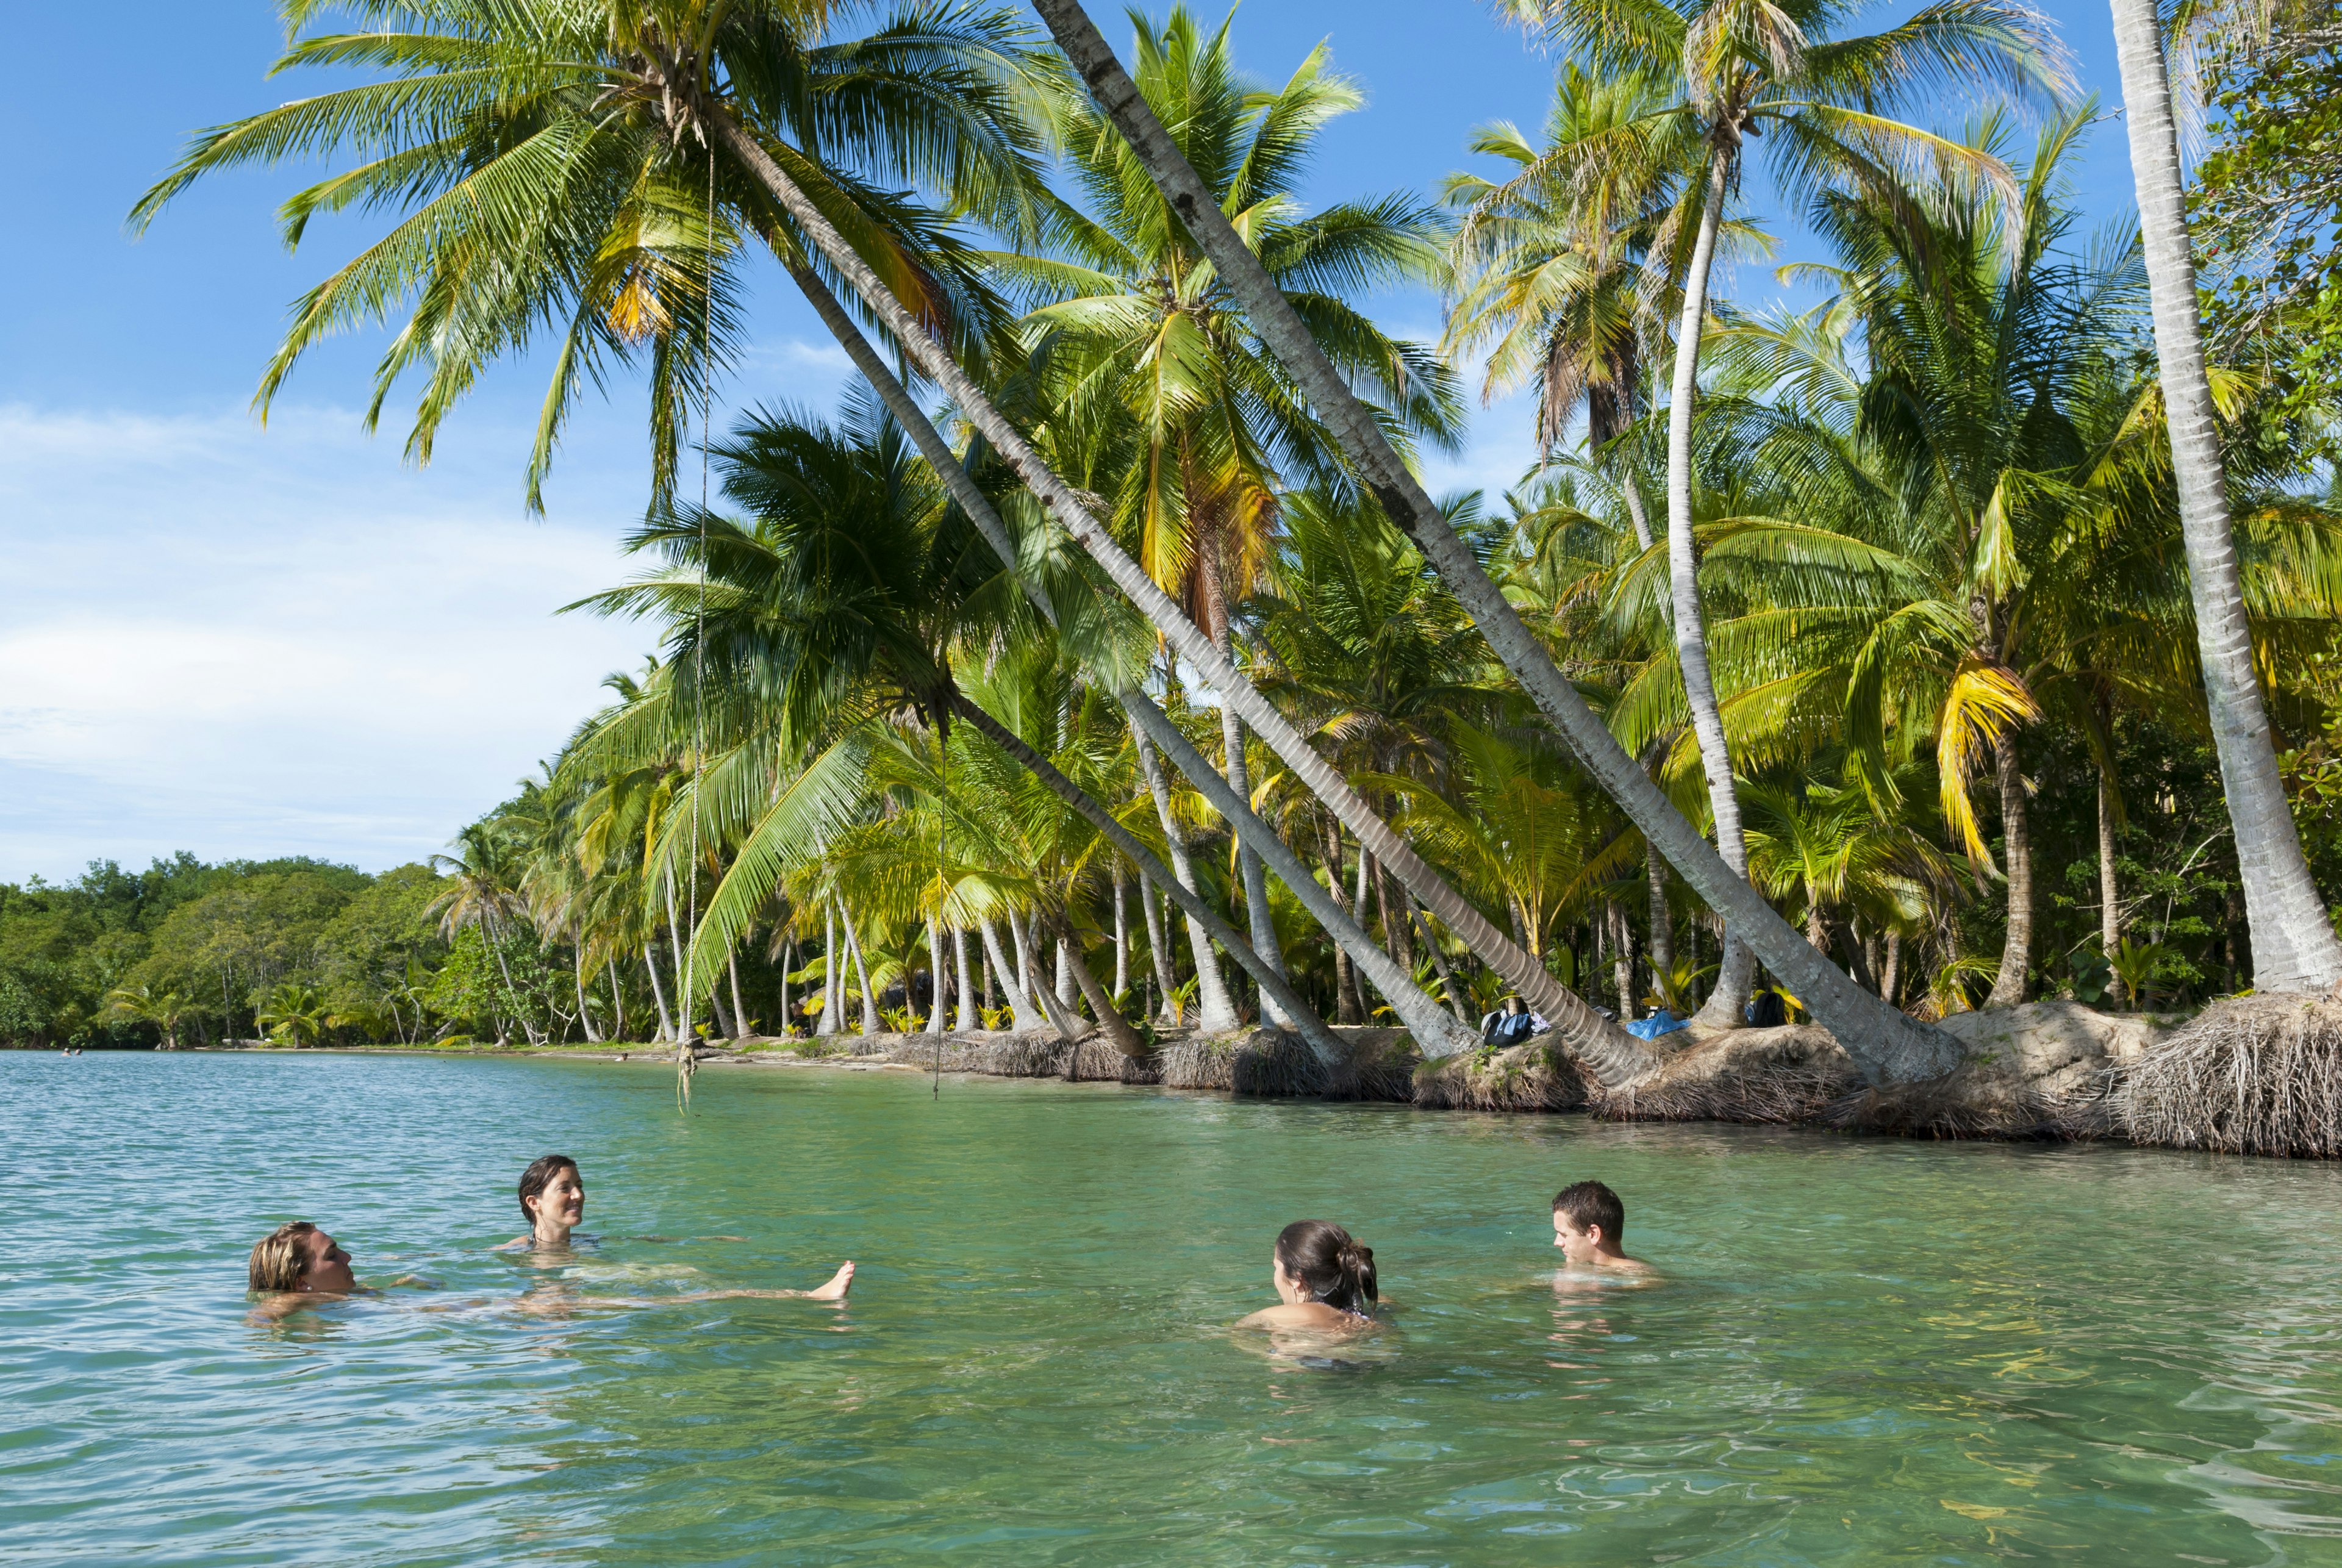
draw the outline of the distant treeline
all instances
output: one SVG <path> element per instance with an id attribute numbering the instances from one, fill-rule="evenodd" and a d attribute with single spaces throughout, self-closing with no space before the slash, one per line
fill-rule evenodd
<path id="1" fill-rule="evenodd" d="M 206 864 L 185 851 L 135 874 L 102 859 L 70 884 L 0 884 L 0 1046 L 183 1047 L 262 1037 L 276 1044 L 410 1044 L 456 1037 L 537 1042 L 649 1035 L 657 1026 L 657 1004 L 637 955 L 582 955 L 480 884 L 460 860 L 450 876 L 418 863 L 369 875 L 351 866 L 302 857 Z M 737 967 L 747 1022 L 783 1015 L 785 985 L 776 966 L 746 954 Z"/>
<path id="2" fill-rule="evenodd" d="M 100 860 L 71 884 L 0 884 L 0 1040 L 10 1044 L 189 1044 L 279 1030 L 305 1040 L 336 1034 L 401 1040 L 428 1029 L 451 951 L 430 911 L 443 880 L 420 864 L 374 874 L 305 857 L 205 864 L 184 852 L 136 874 Z"/>

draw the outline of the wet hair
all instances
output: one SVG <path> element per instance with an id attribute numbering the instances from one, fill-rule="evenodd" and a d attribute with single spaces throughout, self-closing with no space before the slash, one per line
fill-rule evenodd
<path id="1" fill-rule="evenodd" d="M 1320 1220 L 1303 1220 L 1286 1226 L 1276 1241 L 1274 1255 L 1287 1273 L 1308 1291 L 1313 1299 L 1346 1313 L 1365 1317 L 1377 1296 L 1376 1274 L 1372 1250 L 1359 1243 L 1341 1225 Z"/>
<path id="2" fill-rule="evenodd" d="M 1554 1212 L 1566 1215 L 1577 1230 L 1587 1230 L 1599 1225 L 1604 1241 L 1614 1248 L 1622 1245 L 1625 1213 L 1622 1201 L 1613 1190 L 1600 1181 L 1581 1181 L 1564 1188 L 1553 1200 Z"/>
<path id="3" fill-rule="evenodd" d="M 252 1247 L 248 1268 L 248 1289 L 258 1293 L 299 1292 L 310 1260 L 305 1238 L 317 1229 L 311 1222 L 298 1221 L 284 1223 Z"/>
<path id="4" fill-rule="evenodd" d="M 524 1220 L 534 1227 L 535 1217 L 530 1207 L 531 1201 L 539 1197 L 556 1174 L 565 1169 L 583 1178 L 575 1160 L 565 1154 L 550 1154 L 540 1157 L 532 1163 L 521 1175 L 518 1185 L 518 1198 Z"/>

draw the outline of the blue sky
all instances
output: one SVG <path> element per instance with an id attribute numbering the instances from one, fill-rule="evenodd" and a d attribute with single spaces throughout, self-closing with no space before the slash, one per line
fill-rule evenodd
<path id="1" fill-rule="evenodd" d="M 396 409 L 371 439 L 359 423 L 378 338 L 355 335 L 312 355 L 264 430 L 248 402 L 292 300 L 375 225 L 322 225 L 295 257 L 277 242 L 272 211 L 305 171 L 251 172 L 196 189 L 135 243 L 121 220 L 192 131 L 325 85 L 264 76 L 282 41 L 272 7 L 247 0 L 128 0 L 113 7 L 29 7 L 10 27 L 21 71 L 0 104 L 0 193 L 18 217 L 0 295 L 0 556 L 11 567 L 0 606 L 0 880 L 71 876 L 94 857 L 135 864 L 184 847 L 207 858 L 304 852 L 377 868 L 424 856 L 499 798 L 600 702 L 599 680 L 648 651 L 642 628 L 553 613 L 629 571 L 616 543 L 645 499 L 640 398 L 626 388 L 585 410 L 570 434 L 541 521 L 523 514 L 518 477 L 541 385 L 526 365 L 496 375 L 450 424 L 427 470 L 404 463 Z M 1256 74 L 1280 77 L 1321 40 L 1368 92 L 1367 106 L 1329 130 L 1313 181 L 1318 199 L 1436 185 L 1477 123 L 1540 120 L 1553 65 L 1470 0 L 1250 0 L 1237 14 L 1239 56 Z M 756 302 L 753 353 L 726 395 L 734 404 L 833 401 L 844 359 L 797 300 L 768 289 Z M 1466 453 L 1435 465 L 1434 487 L 1506 484 L 1527 462 L 1527 410 L 1517 399 L 1482 414 Z M 2117 104 L 2107 11 L 2101 5 L 2051 5 L 2086 87 Z M 2085 204 L 2101 219 L 2127 212 L 2130 182 L 2118 122 L 2099 126 L 2082 182 Z M 1436 332 L 1436 301 L 1402 295 L 1374 303 L 1386 326 L 1416 336 Z M 1776 294 L 1769 267 L 1743 267 L 1725 286 L 1744 304 Z M 1768 211 L 1788 257 L 1800 252 L 1794 225 Z"/>

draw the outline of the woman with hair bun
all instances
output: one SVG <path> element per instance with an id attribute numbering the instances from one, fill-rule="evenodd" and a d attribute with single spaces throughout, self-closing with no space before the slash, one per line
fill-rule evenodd
<path id="1" fill-rule="evenodd" d="M 1272 1277 L 1282 1304 L 1249 1314 L 1236 1327 L 1353 1332 L 1372 1325 L 1371 1309 L 1378 1298 L 1373 1251 L 1356 1241 L 1343 1226 L 1322 1220 L 1303 1220 L 1286 1226 L 1273 1249 Z"/>

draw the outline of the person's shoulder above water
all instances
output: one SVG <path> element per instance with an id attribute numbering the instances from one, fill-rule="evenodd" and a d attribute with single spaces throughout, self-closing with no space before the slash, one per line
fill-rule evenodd
<path id="1" fill-rule="evenodd" d="M 1368 1324 L 1372 1319 L 1334 1308 L 1319 1301 L 1297 1303 L 1284 1303 L 1256 1311 L 1237 1321 L 1234 1327 L 1262 1329 L 1310 1329 L 1347 1332 Z"/>

